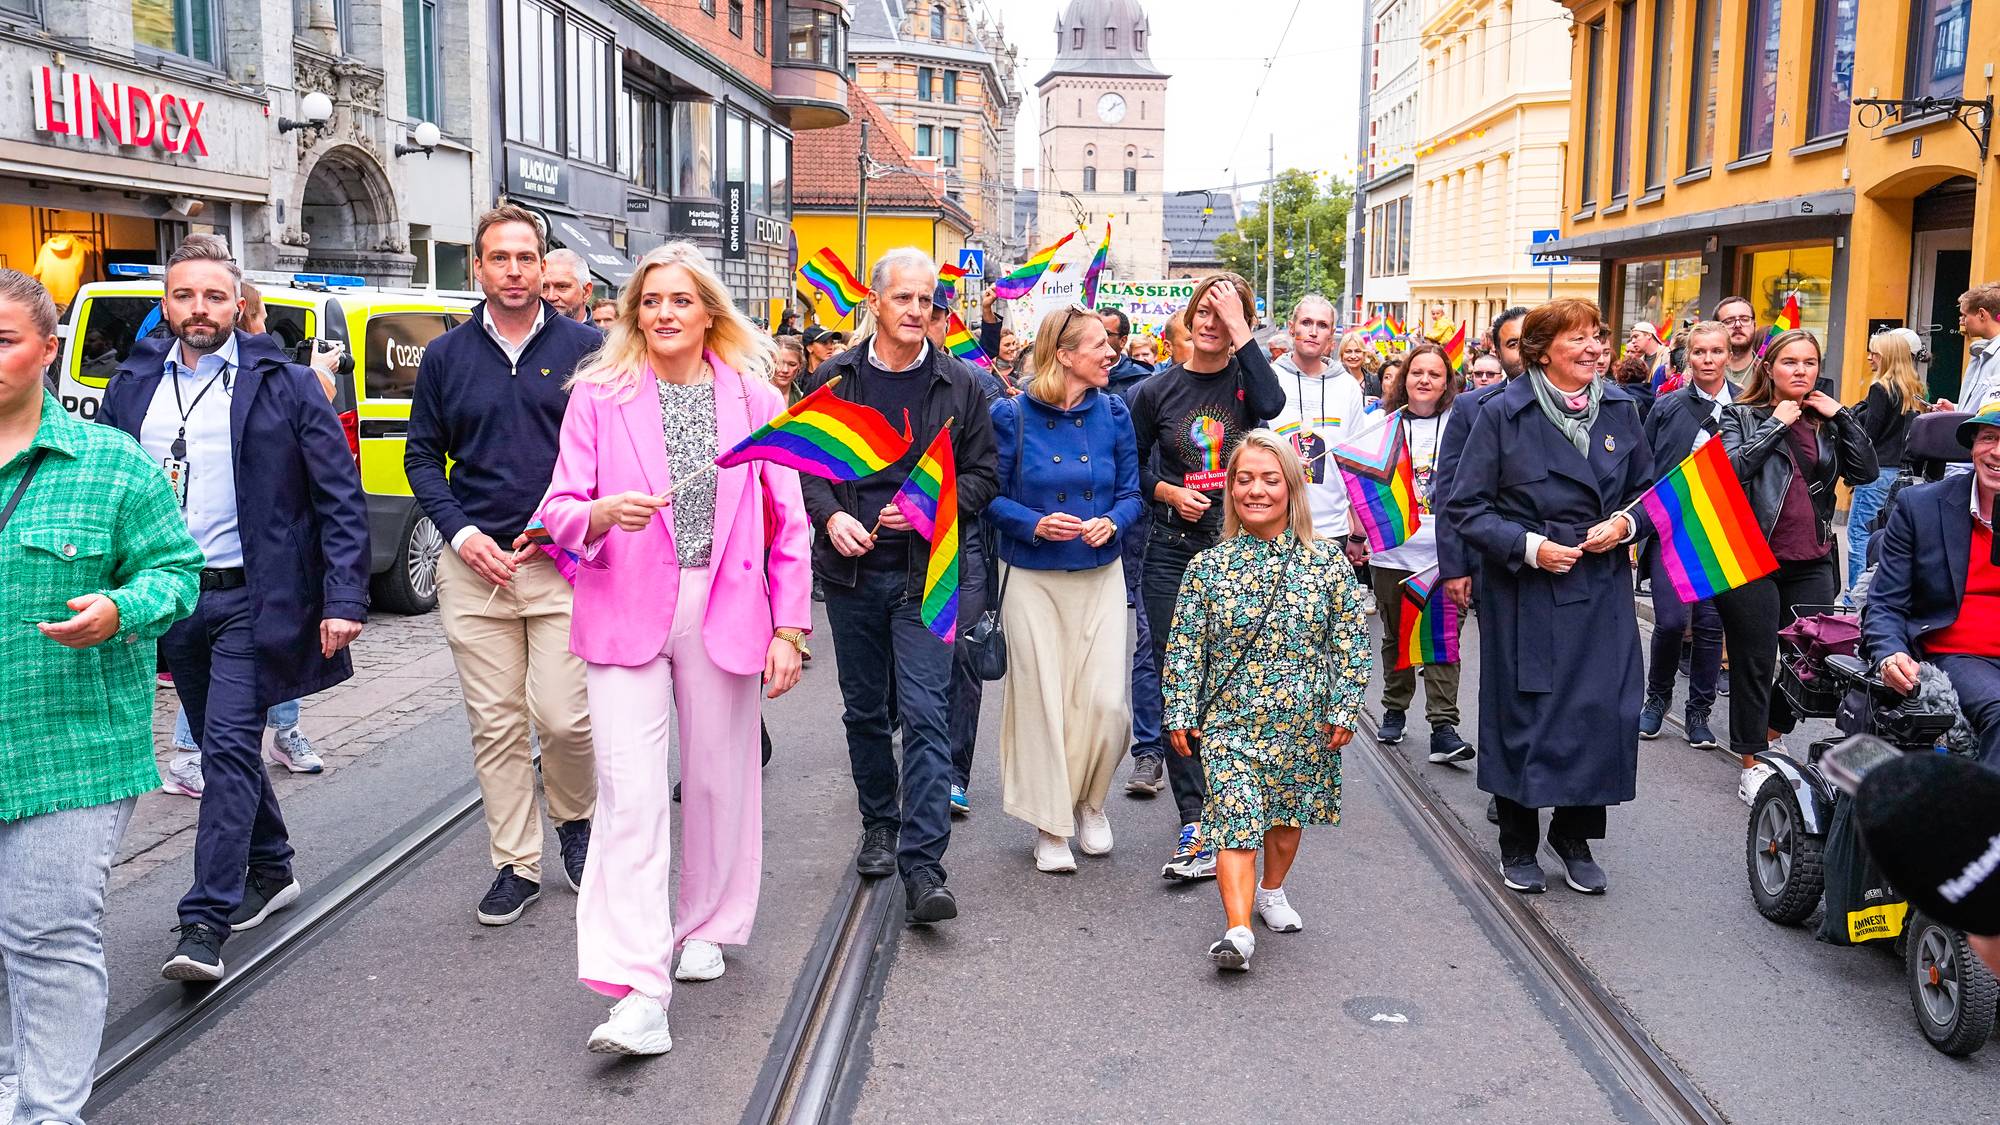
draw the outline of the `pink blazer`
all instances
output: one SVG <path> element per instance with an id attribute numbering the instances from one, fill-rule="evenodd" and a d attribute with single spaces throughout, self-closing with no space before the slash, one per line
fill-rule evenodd
<path id="1" fill-rule="evenodd" d="M 558 546 L 579 556 L 569 649 L 588 663 L 637 666 L 656 658 L 665 647 L 675 618 L 679 571 L 669 508 L 661 511 L 643 531 L 630 532 L 614 527 L 594 542 L 586 542 L 592 500 L 630 490 L 662 495 L 674 486 L 666 458 L 655 375 L 648 368 L 633 394 L 621 400 L 604 386 L 578 385 L 569 398 L 551 484 L 538 513 Z M 716 496 L 712 583 L 701 632 L 708 654 L 718 667 L 736 674 L 761 673 L 774 626 L 811 629 L 808 524 L 796 471 L 765 460 L 716 471 L 709 483 L 689 486 L 714 488 Z M 746 379 L 708 351 L 714 378 L 719 447 L 727 450 L 783 409 L 781 393 L 758 379 Z"/>

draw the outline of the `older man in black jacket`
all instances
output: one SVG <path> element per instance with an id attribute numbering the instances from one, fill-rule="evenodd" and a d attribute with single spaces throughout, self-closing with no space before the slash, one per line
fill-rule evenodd
<path id="1" fill-rule="evenodd" d="M 864 830 L 856 870 L 871 878 L 899 872 L 906 886 L 906 920 L 921 924 L 954 918 L 958 911 L 941 862 L 949 842 L 952 772 L 949 732 L 951 647 L 931 633 L 920 617 L 929 546 L 889 502 L 934 436 L 951 419 L 960 527 L 971 528 L 997 490 L 992 424 L 981 389 L 963 366 L 925 337 L 936 283 L 936 265 L 921 250 L 893 249 L 876 262 L 870 280 L 869 308 L 876 332 L 822 365 L 805 383 L 807 393 L 839 376 L 838 396 L 876 408 L 899 428 L 907 417 L 913 442 L 899 463 L 857 482 L 835 483 L 809 476 L 802 479 L 805 506 L 820 534 L 814 545 L 814 569 L 825 586 L 828 615 L 838 656 L 849 748 Z M 905 735 L 900 780 L 891 741 L 889 693 L 894 691 Z"/>

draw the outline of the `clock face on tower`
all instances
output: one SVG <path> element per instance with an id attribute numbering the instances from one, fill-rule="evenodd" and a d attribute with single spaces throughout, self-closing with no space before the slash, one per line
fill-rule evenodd
<path id="1" fill-rule="evenodd" d="M 1124 119 L 1127 109 L 1126 104 L 1122 96 L 1114 92 L 1105 94 L 1097 101 L 1097 114 L 1104 123 L 1116 125 Z"/>

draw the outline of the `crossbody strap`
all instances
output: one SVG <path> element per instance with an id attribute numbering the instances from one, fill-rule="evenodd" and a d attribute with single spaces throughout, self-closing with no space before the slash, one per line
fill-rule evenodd
<path id="1" fill-rule="evenodd" d="M 4 529 L 24 496 L 47 452 L 46 447 L 36 449 L 30 456 L 23 477 L 19 482 L 3 508 L 0 508 L 0 529 Z"/>
<path id="2" fill-rule="evenodd" d="M 1196 713 L 1195 727 L 1198 731 L 1204 724 L 1208 713 L 1220 692 L 1247 659 L 1250 651 L 1269 634 L 1268 625 L 1277 599 L 1285 587 L 1293 557 L 1301 548 L 1296 545 L 1285 556 L 1280 572 L 1265 600 L 1258 621 L 1260 632 L 1239 651 L 1226 672 L 1214 680 L 1219 685 L 1212 691 L 1206 691 Z M 1204 675 L 1204 688 L 1212 678 Z"/>
<path id="3" fill-rule="evenodd" d="M 1017 425 L 1016 453 L 1011 483 L 1016 495 L 1020 494 L 1020 484 L 1023 450 L 1025 439 L 1025 407 L 1016 401 Z M 998 593 L 991 608 L 997 614 L 1004 602 L 1007 586 L 1010 580 L 1013 567 L 1009 565 L 1001 575 Z"/>

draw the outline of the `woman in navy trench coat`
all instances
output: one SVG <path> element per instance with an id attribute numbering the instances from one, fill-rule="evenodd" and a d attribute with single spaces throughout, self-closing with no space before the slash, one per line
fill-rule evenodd
<path id="1" fill-rule="evenodd" d="M 1593 302 L 1565 298 L 1531 310 L 1523 325 L 1522 348 L 1530 369 L 1482 404 L 1458 463 L 1445 515 L 1485 565 L 1479 619 L 1481 643 L 1479 788 L 1495 795 L 1507 885 L 1522 893 L 1540 893 L 1545 883 L 1535 855 L 1540 837 L 1539 808 L 1555 808 L 1549 827 L 1550 847 L 1564 860 L 1568 885 L 1585 894 L 1603 893 L 1606 880 L 1587 843 L 1605 836 L 1605 807 L 1635 797 L 1637 722 L 1644 685 L 1627 544 L 1648 529 L 1643 511 L 1617 516 L 1652 484 L 1655 476 L 1636 403 L 1613 384 L 1594 379 L 1602 318 Z"/>

